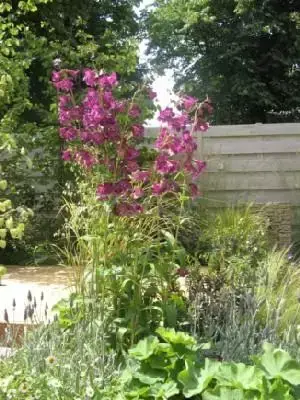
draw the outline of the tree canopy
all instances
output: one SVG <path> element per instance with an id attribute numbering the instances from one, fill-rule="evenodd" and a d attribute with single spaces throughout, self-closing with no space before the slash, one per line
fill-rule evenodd
<path id="1" fill-rule="evenodd" d="M 291 111 L 300 106 L 300 3 L 296 0 L 224 0 L 220 1 L 210 0 L 157 0 L 154 7 L 146 16 L 146 22 L 149 38 L 149 52 L 152 56 L 153 65 L 160 71 L 166 68 L 173 68 L 175 72 L 177 88 L 182 88 L 199 97 L 208 94 L 215 104 L 215 122 L 228 124 L 266 122 L 269 112 Z"/>

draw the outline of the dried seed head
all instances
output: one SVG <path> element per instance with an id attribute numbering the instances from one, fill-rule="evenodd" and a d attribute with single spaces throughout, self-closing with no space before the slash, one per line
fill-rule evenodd
<path id="1" fill-rule="evenodd" d="M 42 290 L 41 295 L 41 297 L 40 298 L 42 302 L 44 299 L 44 293 Z"/>
<path id="2" fill-rule="evenodd" d="M 16 307 L 16 303 L 15 298 L 13 298 L 12 307 L 15 308 Z"/>
<path id="3" fill-rule="evenodd" d="M 25 307 L 24 312 L 24 321 L 26 321 L 28 317 L 28 314 L 27 307 Z"/>
<path id="4" fill-rule="evenodd" d="M 4 312 L 4 320 L 8 323 L 9 323 L 9 319 L 7 309 L 5 309 Z"/>
<path id="5" fill-rule="evenodd" d="M 32 300 L 32 295 L 30 290 L 29 289 L 27 296 L 28 301 L 31 302 Z"/>

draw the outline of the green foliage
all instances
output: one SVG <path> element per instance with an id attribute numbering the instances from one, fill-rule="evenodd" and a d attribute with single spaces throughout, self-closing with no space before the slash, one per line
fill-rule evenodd
<path id="1" fill-rule="evenodd" d="M 188 223 L 188 228 L 186 234 L 184 227 L 180 236 L 180 238 L 183 244 L 187 243 L 188 248 L 193 255 L 197 257 L 201 264 L 208 267 L 212 272 L 220 274 L 227 281 L 233 286 L 248 282 L 255 276 L 259 263 L 266 256 L 269 245 L 268 232 L 268 222 L 265 218 L 262 212 L 254 212 L 250 205 L 246 207 L 235 207 L 218 210 L 204 211 L 201 207 L 192 209 L 192 224 Z M 186 236 L 192 237 L 193 241 L 191 245 L 186 241 Z M 196 266 L 193 272 L 196 276 L 199 272 L 199 268 Z"/>
<path id="2" fill-rule="evenodd" d="M 219 2 L 212 0 L 169 0 L 158 0 L 145 18 L 147 27 L 147 35 L 150 39 L 149 51 L 153 58 L 153 64 L 160 71 L 166 68 L 173 68 L 175 72 L 176 87 L 199 97 L 209 94 L 215 106 L 214 121 L 218 124 L 229 124 L 267 122 L 268 113 L 272 111 L 274 120 L 274 112 L 293 112 L 299 105 L 300 70 L 298 65 L 300 32 L 298 3 L 294 1 L 288 2 L 276 2 L 259 0 L 249 1 L 230 0 Z"/>
<path id="3" fill-rule="evenodd" d="M 0 265 L 0 286 L 1 284 L 1 280 L 3 276 L 7 273 L 7 268 L 6 268 L 2 265 Z"/>
<path id="4" fill-rule="evenodd" d="M 0 164 L 0 250 L 3 255 L 3 249 L 6 249 L 7 241 L 10 237 L 13 240 L 21 240 L 23 236 L 25 227 L 25 223 L 29 216 L 32 215 L 30 210 L 25 207 L 21 207 L 13 208 L 13 204 L 9 197 L 9 190 L 10 188 L 7 181 L 4 177 L 2 166 L 4 164 L 2 158 L 4 150 L 8 151 L 9 147 L 14 145 L 14 141 L 9 135 L 4 137 L 0 136 L 0 155 L 1 159 Z M 2 261 L 3 263 L 3 259 L 1 256 Z"/>
<path id="5" fill-rule="evenodd" d="M 9 137 L 14 139 L 16 146 L 9 145 L 1 156 L 4 160 L 3 171 L 10 184 L 10 199 L 16 204 L 22 204 L 35 210 L 35 217 L 32 221 L 29 233 L 23 246 L 29 256 L 33 256 L 36 246 L 41 243 L 53 240 L 53 234 L 57 229 L 55 217 L 62 203 L 61 194 L 63 184 L 73 175 L 63 166 L 60 156 L 61 145 L 57 131 L 56 90 L 49 84 L 54 59 L 62 66 L 71 65 L 75 68 L 83 66 L 117 71 L 120 75 L 124 92 L 132 90 L 129 84 L 134 78 L 141 79 L 137 69 L 137 42 L 138 26 L 134 9 L 140 0 L 122 0 L 117 2 L 90 0 L 86 2 L 70 0 L 65 1 L 53 0 L 1 1 L 0 16 L 0 138 L 4 143 Z M 18 246 L 15 250 L 9 242 L 9 251 L 5 255 L 9 262 L 9 253 L 23 255 Z M 48 229 L 43 229 L 44 224 L 48 224 Z"/>
<path id="6" fill-rule="evenodd" d="M 300 383 L 300 364 L 293 360 L 284 350 L 276 349 L 266 343 L 263 355 L 255 357 L 255 365 L 229 362 L 221 362 L 203 357 L 203 350 L 205 346 L 197 345 L 196 341 L 189 335 L 169 329 L 160 328 L 156 331 L 160 338 L 153 336 L 148 337 L 139 342 L 136 346 L 129 350 L 129 358 L 126 369 L 114 385 L 119 388 L 118 399 L 179 399 L 183 398 L 202 399 L 245 399 L 262 400 L 267 398 L 296 399 L 296 390 Z M 106 394 L 114 392 L 114 389 L 109 388 L 105 390 Z"/>
<path id="7" fill-rule="evenodd" d="M 177 269 L 186 266 L 186 253 L 182 246 L 178 243 L 172 219 L 159 215 L 157 205 L 152 205 L 148 212 L 133 218 L 121 218 L 110 212 L 109 204 L 96 200 L 94 182 L 98 178 L 90 176 L 89 182 L 79 184 L 76 196 L 66 203 L 65 214 L 66 222 L 61 233 L 65 240 L 61 253 L 64 263 L 73 266 L 77 295 L 70 309 L 69 304 L 61 304 L 59 308 L 59 320 L 62 326 L 71 328 L 79 318 L 91 318 L 105 312 L 110 317 L 110 330 L 108 334 L 112 345 L 123 351 L 142 337 L 151 333 L 161 324 L 176 328 L 181 328 L 186 321 L 186 303 L 177 281 Z M 163 201 L 159 206 L 160 210 L 164 209 Z M 92 303 L 92 313 L 87 303 Z M 170 199 L 165 201 L 170 203 Z"/>

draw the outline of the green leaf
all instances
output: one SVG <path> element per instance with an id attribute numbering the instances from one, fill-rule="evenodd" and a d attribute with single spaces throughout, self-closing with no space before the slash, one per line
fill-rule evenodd
<path id="1" fill-rule="evenodd" d="M 7 229 L 5 229 L 1 228 L 0 231 L 0 239 L 5 239 L 7 233 Z"/>
<path id="2" fill-rule="evenodd" d="M 180 344 L 189 347 L 193 347 L 197 344 L 195 339 L 191 336 L 183 332 L 175 332 L 174 328 L 170 329 L 161 327 L 156 330 L 156 331 L 159 336 L 167 342 L 171 344 Z"/>
<path id="3" fill-rule="evenodd" d="M 260 395 L 258 395 L 252 392 L 245 392 L 241 389 L 234 389 L 225 387 L 221 387 L 217 386 L 215 389 L 208 390 L 203 393 L 202 396 L 202 400 L 261 400 L 261 399 Z"/>
<path id="4" fill-rule="evenodd" d="M 149 366 L 145 365 L 144 367 L 133 374 L 134 378 L 138 379 L 140 382 L 148 385 L 152 385 L 158 382 L 162 382 L 166 380 L 167 376 L 166 372 L 162 370 L 154 370 L 149 367 Z"/>
<path id="5" fill-rule="evenodd" d="M 258 365 L 266 372 L 268 378 L 271 379 L 279 377 L 283 379 L 291 384 L 296 386 L 300 384 L 300 364 L 291 358 L 289 354 L 283 350 L 279 349 L 274 350 L 273 346 L 269 344 L 264 344 L 264 354 L 260 358 L 256 357 L 255 360 Z"/>
<path id="6" fill-rule="evenodd" d="M 170 246 L 170 247 L 174 248 L 176 243 L 176 241 L 175 237 L 172 235 L 173 234 L 165 230 L 161 230 L 162 234 L 163 234 L 167 241 Z"/>
<path id="7" fill-rule="evenodd" d="M 220 366 L 220 363 L 206 359 L 205 362 L 205 368 L 203 369 L 195 368 L 194 363 L 190 360 L 186 360 L 185 365 L 185 369 L 178 374 L 178 380 L 182 383 L 183 387 L 183 393 L 186 398 L 190 398 L 194 396 L 203 392 L 214 378 Z"/>
<path id="8" fill-rule="evenodd" d="M 5 180 L 0 180 L 0 190 L 5 191 L 7 188 L 7 181 Z"/>
<path id="9" fill-rule="evenodd" d="M 231 387 L 247 389 L 258 390 L 262 387 L 262 381 L 263 373 L 257 367 L 253 366 L 246 365 L 241 363 L 221 363 L 220 368 L 217 374 L 218 383 L 222 386 L 226 386 Z"/>
<path id="10" fill-rule="evenodd" d="M 180 392 L 175 381 L 171 380 L 163 384 L 157 384 L 150 388 L 150 392 L 152 396 L 156 399 L 167 399 L 171 398 Z"/>
<path id="11" fill-rule="evenodd" d="M 134 347 L 129 350 L 129 354 L 134 358 L 140 360 L 144 360 L 150 357 L 154 352 L 154 351 L 159 343 L 158 337 L 150 336 L 142 340 Z"/>

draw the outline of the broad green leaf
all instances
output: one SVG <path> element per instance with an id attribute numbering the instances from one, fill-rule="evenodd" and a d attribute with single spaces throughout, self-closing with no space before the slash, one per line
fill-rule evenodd
<path id="1" fill-rule="evenodd" d="M 7 188 L 7 181 L 5 180 L 0 180 L 0 190 L 5 191 Z"/>
<path id="2" fill-rule="evenodd" d="M 158 384 L 151 387 L 150 392 L 152 396 L 156 399 L 167 399 L 171 398 L 177 394 L 179 394 L 179 390 L 175 381 L 171 380 L 163 384 Z"/>
<path id="3" fill-rule="evenodd" d="M 291 386 L 286 383 L 284 383 L 281 379 L 277 379 L 271 384 L 270 385 L 267 397 L 268 400 L 294 400 L 295 398 L 291 393 Z"/>
<path id="4" fill-rule="evenodd" d="M 140 341 L 139 342 L 136 346 L 129 350 L 129 354 L 136 359 L 140 360 L 144 360 L 150 357 L 154 352 L 154 351 L 159 343 L 158 337 L 150 336 Z"/>
<path id="5" fill-rule="evenodd" d="M 255 358 L 256 362 L 266 373 L 268 378 L 271 379 L 279 377 L 283 379 L 291 384 L 296 386 L 300 384 L 300 364 L 291 358 L 291 356 L 286 352 L 280 349 L 274 349 L 272 345 L 266 344 L 264 346 L 264 354 L 260 358 L 258 357 Z"/>
<path id="6" fill-rule="evenodd" d="M 208 390 L 203 393 L 202 396 L 202 400 L 262 400 L 260 395 L 256 394 L 252 392 L 246 392 L 241 389 L 235 389 L 224 387 L 220 387 L 218 386 L 214 389 Z"/>
<path id="7" fill-rule="evenodd" d="M 1 230 L 0 228 L 0 239 L 5 239 L 7 232 L 7 230 L 2 228 Z"/>
<path id="8" fill-rule="evenodd" d="M 246 389 L 260 390 L 262 385 L 262 379 L 263 373 L 257 367 L 253 366 L 246 365 L 241 363 L 221 363 L 219 370 L 216 377 L 220 385 L 223 386 Z"/>
<path id="9" fill-rule="evenodd" d="M 185 369 L 178 374 L 178 380 L 182 383 L 183 387 L 183 393 L 186 398 L 190 398 L 198 394 L 201 394 L 208 386 L 215 376 L 220 367 L 220 363 L 206 359 L 204 369 L 196 368 L 195 367 L 193 362 L 189 360 L 186 360 L 185 365 Z"/>
<path id="10" fill-rule="evenodd" d="M 140 370 L 139 370 L 133 374 L 133 377 L 139 380 L 142 384 L 152 385 L 158 382 L 162 382 L 166 380 L 167 376 L 166 372 L 162 370 L 155 370 L 150 368 L 150 367 L 146 365 Z"/>
<path id="11" fill-rule="evenodd" d="M 161 327 L 156 330 L 156 331 L 162 339 L 171 344 L 181 344 L 188 347 L 196 346 L 196 340 L 191 336 L 183 332 L 176 332 L 173 328 L 171 329 Z"/>

